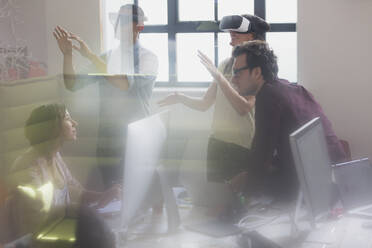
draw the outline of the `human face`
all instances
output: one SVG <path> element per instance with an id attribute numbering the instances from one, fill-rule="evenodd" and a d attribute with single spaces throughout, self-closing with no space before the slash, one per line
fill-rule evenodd
<path id="1" fill-rule="evenodd" d="M 234 31 L 230 31 L 230 36 L 231 40 L 230 45 L 234 47 L 241 44 L 246 41 L 249 41 L 254 40 L 254 35 L 251 33 L 239 33 Z"/>
<path id="2" fill-rule="evenodd" d="M 67 141 L 76 140 L 77 138 L 77 132 L 76 127 L 78 124 L 77 122 L 72 119 L 67 109 L 64 117 L 62 121 L 61 132 L 61 136 L 63 140 Z"/>
<path id="3" fill-rule="evenodd" d="M 131 37 L 132 37 L 132 41 L 134 45 L 137 41 L 139 37 L 139 33 L 144 29 L 144 26 L 136 23 L 137 22 L 131 22 L 131 23 L 120 25 L 118 25 L 115 31 L 115 38 L 119 40 L 126 41 L 131 41 L 127 39 Z M 128 34 L 131 34 L 131 36 L 128 36 Z"/>
<path id="4" fill-rule="evenodd" d="M 133 23 L 133 43 L 134 45 L 137 41 L 139 37 L 139 33 L 144 29 L 144 26 L 142 25 L 138 25 L 140 24 Z"/>
<path id="5" fill-rule="evenodd" d="M 246 96 L 249 95 L 256 95 L 262 84 L 260 68 L 257 67 L 252 69 L 247 68 L 246 59 L 246 54 L 243 54 L 235 58 L 233 68 L 233 76 L 232 81 L 234 85 L 236 85 L 238 91 L 240 95 Z"/>

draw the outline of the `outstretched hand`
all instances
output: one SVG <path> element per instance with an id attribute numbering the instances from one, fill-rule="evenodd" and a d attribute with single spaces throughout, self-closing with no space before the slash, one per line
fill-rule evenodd
<path id="1" fill-rule="evenodd" d="M 173 92 L 175 93 L 169 95 L 163 99 L 157 102 L 157 103 L 160 107 L 164 107 L 166 106 L 175 104 L 180 103 L 179 95 L 180 96 L 177 92 Z"/>
<path id="2" fill-rule="evenodd" d="M 213 62 L 203 53 L 199 50 L 198 51 L 198 56 L 201 62 L 209 72 L 215 80 L 215 81 L 219 83 L 224 77 L 221 72 L 217 69 Z"/>
<path id="3" fill-rule="evenodd" d="M 68 31 L 60 26 L 57 26 L 54 30 L 53 34 L 56 40 L 61 51 L 64 55 L 72 55 L 72 50 L 74 49 L 78 51 L 82 56 L 87 57 L 91 56 L 92 52 L 86 43 L 78 36 Z M 73 44 L 73 40 L 77 41 L 79 44 L 79 46 Z"/>
<path id="4" fill-rule="evenodd" d="M 89 58 L 90 55 L 91 57 L 92 52 L 86 43 L 78 36 L 70 32 L 69 31 L 69 35 L 70 39 L 77 41 L 79 44 L 79 46 L 73 45 L 73 48 L 78 51 L 81 55 L 87 58 Z"/>
<path id="5" fill-rule="evenodd" d="M 61 51 L 64 55 L 72 55 L 72 51 L 73 47 L 72 41 L 69 36 L 68 32 L 63 28 L 59 26 L 57 26 L 54 30 L 53 34 L 56 40 Z"/>

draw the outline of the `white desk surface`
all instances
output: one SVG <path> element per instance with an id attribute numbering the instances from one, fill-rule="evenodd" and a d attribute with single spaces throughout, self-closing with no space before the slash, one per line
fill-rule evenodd
<path id="1" fill-rule="evenodd" d="M 372 228 L 365 228 L 361 226 L 365 222 L 372 221 L 357 217 L 347 216 L 337 219 L 319 223 L 315 229 L 310 229 L 307 221 L 300 221 L 299 225 L 303 232 L 301 232 L 297 239 L 290 236 L 290 225 L 288 220 L 285 216 L 280 219 L 256 229 L 259 233 L 270 239 L 285 248 L 344 248 L 372 248 Z M 182 224 L 184 224 L 195 219 L 202 218 L 202 214 L 198 216 L 194 213 L 190 214 L 190 209 L 181 209 L 181 226 L 177 232 L 173 234 L 156 234 L 139 235 L 133 234 L 137 229 L 132 230 L 132 234 L 128 235 L 128 242 L 118 247 L 155 248 L 235 248 L 239 248 L 236 242 L 237 236 L 232 236 L 221 238 L 216 238 L 208 236 L 185 229 Z M 166 226 L 165 212 L 160 217 L 158 216 L 153 220 L 165 230 Z M 115 227 L 120 222 L 119 218 L 109 218 L 107 220 L 110 226 Z M 148 223 L 148 220 L 143 221 Z"/>

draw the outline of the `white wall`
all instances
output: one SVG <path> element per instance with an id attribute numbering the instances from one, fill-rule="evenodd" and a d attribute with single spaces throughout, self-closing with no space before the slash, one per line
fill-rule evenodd
<path id="1" fill-rule="evenodd" d="M 311 91 L 323 107 L 325 112 L 330 119 L 339 138 L 349 141 L 353 158 L 365 156 L 372 158 L 372 119 L 371 103 L 372 89 L 372 33 L 371 29 L 372 19 L 372 0 L 298 0 L 298 22 L 297 26 L 298 34 L 298 81 Z"/>
<path id="2" fill-rule="evenodd" d="M 47 60 L 45 25 L 45 0 L 35 0 L 31 1 L 17 0 L 10 1 L 8 0 L 0 0 L 0 66 L 2 69 L 0 75 L 0 80 L 3 82 L 19 79 L 24 79 L 30 76 L 44 75 L 45 69 L 45 64 Z M 27 53 L 24 53 L 23 48 L 26 47 Z M 21 52 L 12 49 L 18 49 L 22 48 Z"/>
<path id="3" fill-rule="evenodd" d="M 76 34 L 86 41 L 91 49 L 95 52 L 99 54 L 100 50 L 100 0 L 80 0 L 76 1 L 72 0 L 66 0 L 62 1 L 58 0 L 45 0 L 46 10 L 46 30 L 47 39 L 49 75 L 62 73 L 62 55 L 57 46 L 55 39 L 52 34 L 54 28 L 59 25 Z M 76 61 L 87 61 L 81 58 L 81 59 Z"/>

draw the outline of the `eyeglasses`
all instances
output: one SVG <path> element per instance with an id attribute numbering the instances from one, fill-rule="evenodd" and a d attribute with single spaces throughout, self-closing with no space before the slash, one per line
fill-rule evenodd
<path id="1" fill-rule="evenodd" d="M 248 69 L 250 69 L 250 67 L 249 66 L 245 66 L 237 69 L 233 69 L 232 75 L 233 77 L 237 77 L 241 71 Z"/>

